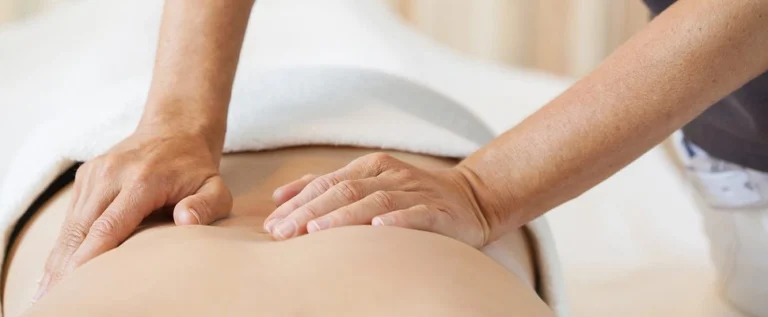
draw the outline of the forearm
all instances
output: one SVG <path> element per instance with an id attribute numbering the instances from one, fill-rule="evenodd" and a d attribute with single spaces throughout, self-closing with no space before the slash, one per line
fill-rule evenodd
<path id="1" fill-rule="evenodd" d="M 597 69 L 543 108 L 462 162 L 460 168 L 468 178 L 495 236 L 527 222 L 549 210 L 581 194 L 625 166 L 702 112 L 710 105 L 768 69 L 768 1 L 689 0 L 680 1 L 654 20 L 648 27 L 616 51 Z"/>
<path id="2" fill-rule="evenodd" d="M 256 0 L 166 0 L 151 87 L 141 124 L 156 127 L 166 127 L 204 134 L 208 138 L 212 148 L 221 150 L 226 130 L 227 111 L 241 48 L 251 9 Z"/>

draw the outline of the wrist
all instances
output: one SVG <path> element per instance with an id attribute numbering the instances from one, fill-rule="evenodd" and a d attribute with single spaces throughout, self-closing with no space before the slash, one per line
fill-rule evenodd
<path id="1" fill-rule="evenodd" d="M 179 107 L 172 104 L 166 104 L 162 106 L 148 104 L 136 130 L 139 133 L 147 133 L 159 135 L 177 136 L 194 137 L 203 139 L 214 157 L 219 158 L 222 152 L 227 127 L 226 118 L 226 113 L 222 114 L 209 113 L 198 111 L 194 111 L 194 107 Z"/>
<path id="2" fill-rule="evenodd" d="M 497 195 L 495 190 L 470 167 L 464 164 L 459 164 L 453 168 L 460 177 L 468 192 L 471 197 L 473 203 L 478 209 L 482 221 L 487 228 L 487 239 L 486 244 L 494 241 L 511 229 L 518 227 L 523 224 L 516 225 L 513 220 L 514 204 L 508 204 L 509 199 L 503 199 Z"/>

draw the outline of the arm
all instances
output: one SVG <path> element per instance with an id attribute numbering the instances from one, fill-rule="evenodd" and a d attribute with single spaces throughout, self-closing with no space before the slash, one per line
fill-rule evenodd
<path id="1" fill-rule="evenodd" d="M 597 69 L 543 108 L 462 162 L 459 168 L 468 180 L 491 230 L 492 239 L 541 215 L 547 211 L 581 194 L 625 166 L 702 112 L 712 104 L 768 69 L 768 1 L 754 0 L 735 1 L 723 0 L 681 0 L 655 19 L 649 26 L 617 50 Z"/>
<path id="2" fill-rule="evenodd" d="M 381 154 L 363 157 L 335 172 L 317 177 L 305 177 L 277 189 L 273 195 L 279 207 L 269 216 L 264 228 L 278 240 L 345 225 L 366 224 L 404 227 L 444 234 L 476 247 L 485 245 L 553 208 L 579 195 L 625 166 L 720 99 L 768 69 L 768 0 L 680 0 L 614 53 L 597 69 L 543 108 L 469 157 L 454 168 L 443 170 L 424 170 Z"/>
<path id="3" fill-rule="evenodd" d="M 220 155 L 226 130 L 227 113 L 233 83 L 244 36 L 251 10 L 255 0 L 222 1 L 214 0 L 167 0 L 165 4 L 153 78 L 148 99 L 140 126 L 171 126 L 207 136 L 211 150 Z"/>
<path id="4" fill-rule="evenodd" d="M 173 214 L 176 225 L 208 224 L 229 214 L 232 204 L 231 194 L 221 178 L 218 169 L 226 130 L 227 110 L 239 55 L 253 0 L 167 0 L 164 12 L 156 63 L 149 95 L 142 118 L 135 132 L 104 154 L 87 162 L 78 169 L 74 185 L 76 192 L 56 244 L 49 257 L 36 299 L 40 298 L 49 288 L 74 269 L 99 255 L 116 247 L 132 233 L 149 214 L 165 207 L 174 207 Z"/>

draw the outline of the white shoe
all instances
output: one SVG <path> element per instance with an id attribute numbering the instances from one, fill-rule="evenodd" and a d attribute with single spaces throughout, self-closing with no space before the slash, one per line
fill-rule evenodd
<path id="1" fill-rule="evenodd" d="M 697 203 L 702 213 L 704 227 L 710 242 L 710 255 L 716 268 L 721 293 L 729 303 L 742 312 L 755 316 L 768 316 L 768 174 L 743 167 L 711 157 L 702 150 L 691 144 L 684 144 L 684 151 L 688 154 L 686 160 L 687 174 L 697 192 Z"/>

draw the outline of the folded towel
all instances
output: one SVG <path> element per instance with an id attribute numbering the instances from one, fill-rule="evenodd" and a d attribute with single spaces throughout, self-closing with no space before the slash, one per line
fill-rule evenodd
<path id="1" fill-rule="evenodd" d="M 268 1 L 259 1 L 244 48 L 232 98 L 225 152 L 271 149 L 295 145 L 330 144 L 383 148 L 450 157 L 464 157 L 563 89 L 569 81 L 526 71 L 510 71 L 489 63 L 469 60 L 434 44 L 414 33 L 391 16 L 381 3 L 352 1 Z M 0 67 L 16 70 L 8 81 L 0 81 L 0 92 L 6 92 L 19 103 L 31 100 L 30 107 L 36 109 L 36 117 L 29 116 L 30 126 L 40 127 L 23 131 L 28 137 L 14 154 L 0 188 L 0 247 L 6 248 L 12 228 L 34 200 L 57 176 L 77 161 L 85 161 L 102 153 L 132 132 L 138 122 L 148 89 L 155 34 L 160 7 L 152 2 L 84 1 L 34 20 L 8 27 L 0 38 L 0 52 L 10 47 L 21 52 L 30 51 L 37 39 L 48 38 L 71 16 L 84 18 L 83 26 L 103 18 L 98 35 L 85 26 L 82 30 L 84 40 L 76 45 L 65 40 L 52 48 L 47 57 L 55 61 L 43 68 L 39 64 L 46 60 L 44 52 L 31 64 L 23 53 L 0 59 Z M 565 306 L 562 281 L 551 235 L 543 219 L 528 225 L 534 235 L 543 286 L 539 294 L 562 316 Z M 324 20 L 296 25 L 289 23 L 291 18 Z M 47 94 L 39 94 L 39 85 L 46 82 L 53 87 Z M 103 37 L 104 28 L 124 37 Z M 306 25 L 320 25 L 329 30 L 306 29 Z M 147 19 L 135 22 L 134 9 Z M 118 63 L 102 56 L 120 56 Z M 130 54 L 120 52 L 128 47 Z M 17 106 L 9 103 L 2 108 Z"/>

